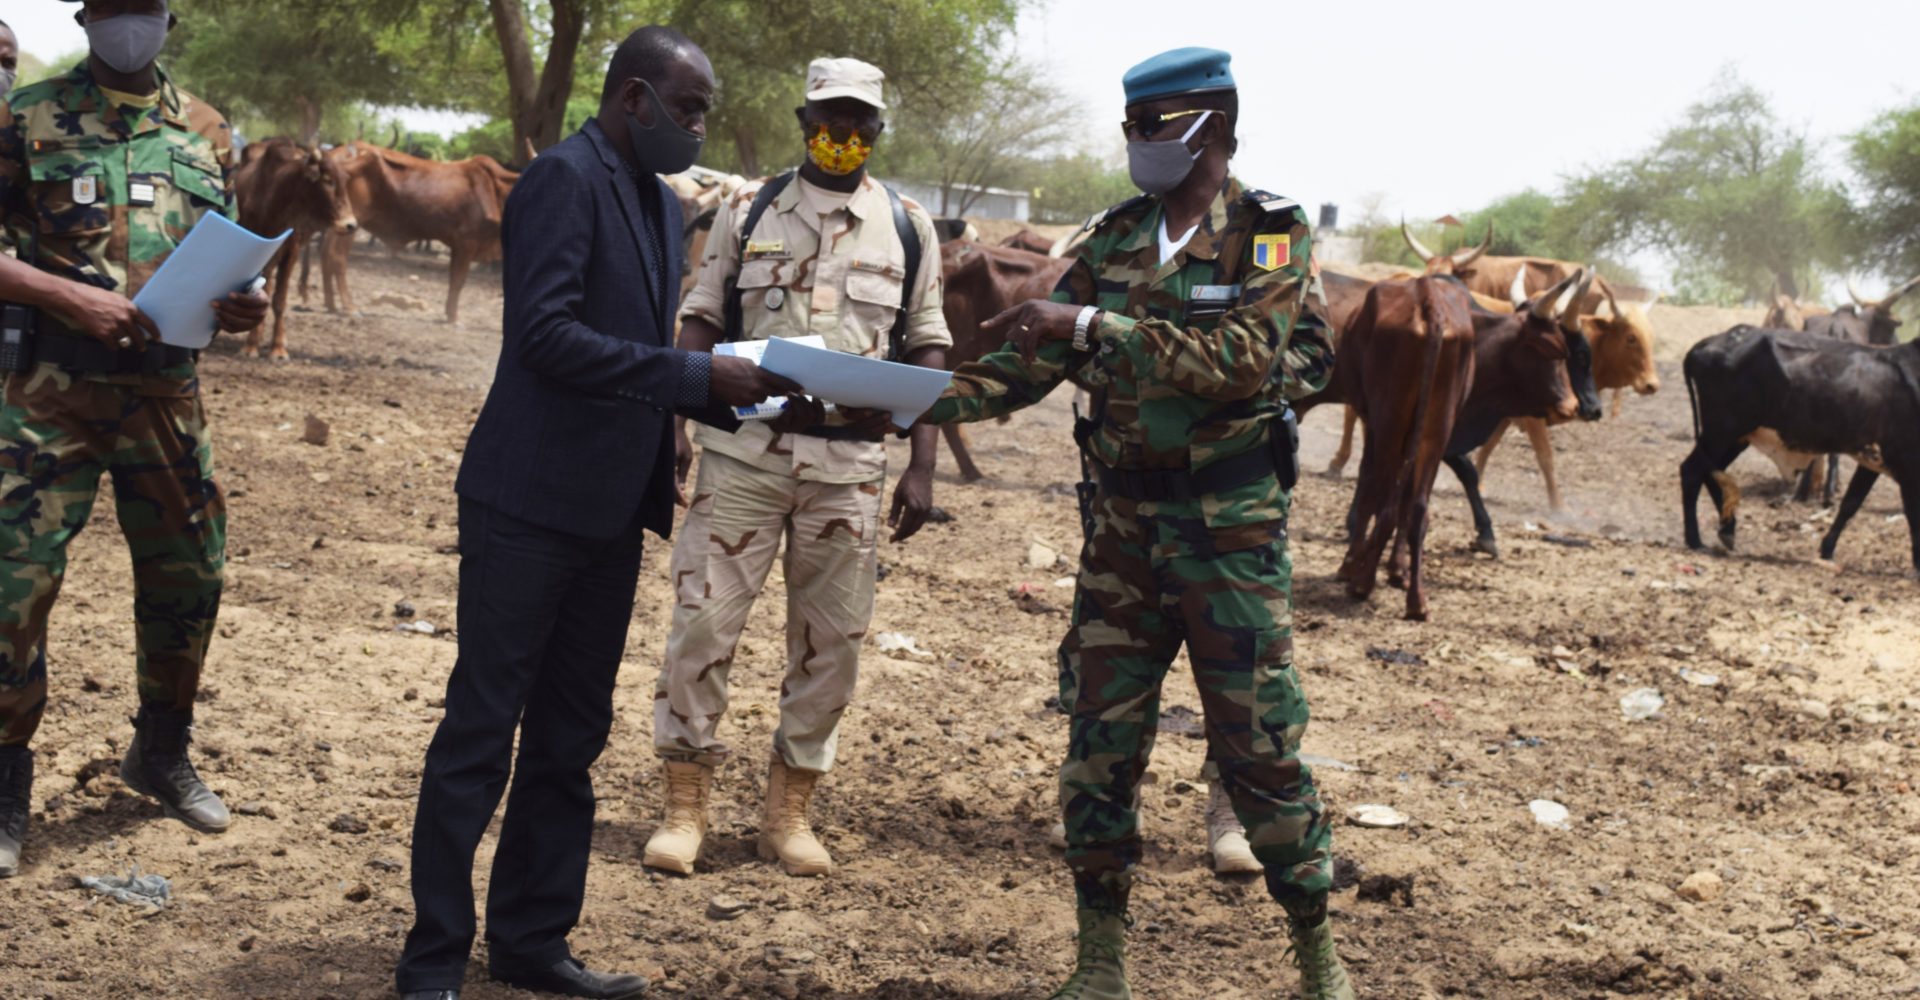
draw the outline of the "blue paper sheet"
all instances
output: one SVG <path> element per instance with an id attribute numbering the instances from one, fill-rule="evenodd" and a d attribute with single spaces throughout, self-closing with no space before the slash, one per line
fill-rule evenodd
<path id="1" fill-rule="evenodd" d="M 808 394 L 843 406 L 890 411 L 893 423 L 904 430 L 930 408 L 951 379 L 948 371 L 880 360 L 843 352 L 806 346 L 784 338 L 769 341 L 761 366 L 800 384 Z"/>
<path id="2" fill-rule="evenodd" d="M 211 302 L 241 290 L 262 272 L 293 230 L 272 239 L 257 236 L 216 212 L 204 215 L 178 247 L 172 251 L 134 299 L 134 304 L 156 323 L 166 344 L 193 349 L 206 348 L 216 331 L 216 321 Z"/>

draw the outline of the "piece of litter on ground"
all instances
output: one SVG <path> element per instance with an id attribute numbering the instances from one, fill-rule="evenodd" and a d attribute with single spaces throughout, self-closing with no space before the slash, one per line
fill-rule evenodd
<path id="1" fill-rule="evenodd" d="M 1569 811 L 1565 806 L 1551 800 L 1534 799 L 1528 805 L 1536 823 L 1555 829 L 1564 830 L 1570 829 Z"/>
<path id="2" fill-rule="evenodd" d="M 1041 569 L 1050 568 L 1056 564 L 1060 557 L 1058 551 L 1041 542 L 1035 541 L 1030 546 L 1026 561 L 1027 567 Z"/>
<path id="3" fill-rule="evenodd" d="M 1357 826 L 1376 828 L 1394 828 L 1406 826 L 1410 822 L 1410 818 L 1407 814 L 1387 805 L 1379 804 L 1363 804 L 1350 809 L 1347 814 L 1349 820 Z"/>
<path id="4" fill-rule="evenodd" d="M 921 659 L 930 661 L 935 659 L 935 654 L 918 647 L 914 637 L 898 632 L 883 632 L 876 635 L 876 642 L 880 651 L 889 654 L 896 654 L 901 657 Z"/>
<path id="5" fill-rule="evenodd" d="M 1587 539 L 1556 534 L 1546 534 L 1542 536 L 1542 540 L 1550 543 L 1567 547 L 1592 547 L 1592 542 Z"/>
<path id="6" fill-rule="evenodd" d="M 171 884 L 165 877 L 158 875 L 141 875 L 139 865 L 135 862 L 125 875 L 111 875 L 100 877 L 83 877 L 79 880 L 81 886 L 125 904 L 137 904 L 163 908 L 171 898 Z"/>
<path id="7" fill-rule="evenodd" d="M 1052 585 L 1057 588 L 1070 588 L 1075 586 L 1077 582 L 1076 578 L 1071 576 L 1057 578 Z"/>
<path id="8" fill-rule="evenodd" d="M 1657 715 L 1664 706 L 1664 698 L 1657 689 L 1649 687 L 1637 689 L 1620 698 L 1620 707 L 1624 717 L 1629 721 L 1641 721 Z"/>
<path id="9" fill-rule="evenodd" d="M 1717 686 L 1720 682 L 1720 677 L 1716 674 L 1682 667 L 1678 672 L 1679 676 L 1689 684 L 1706 687 Z"/>
<path id="10" fill-rule="evenodd" d="M 1329 757 L 1300 751 L 1296 756 L 1301 762 L 1314 769 L 1356 772 L 1363 771 L 1359 766 Z"/>
<path id="11" fill-rule="evenodd" d="M 1414 666 L 1426 666 L 1426 661 L 1419 655 L 1405 650 L 1386 648 L 1374 646 L 1368 648 L 1365 653 L 1366 658 L 1380 661 L 1384 663 Z"/>

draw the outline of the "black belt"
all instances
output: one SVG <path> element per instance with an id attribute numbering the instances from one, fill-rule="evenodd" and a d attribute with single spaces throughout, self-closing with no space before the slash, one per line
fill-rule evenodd
<path id="1" fill-rule="evenodd" d="M 1198 471 L 1113 469 L 1097 461 L 1093 462 L 1095 476 L 1102 490 L 1111 495 L 1135 501 L 1188 501 L 1243 485 L 1276 474 L 1273 458 L 1267 447 L 1260 446 L 1215 462 Z"/>
<path id="2" fill-rule="evenodd" d="M 143 350 L 111 348 L 88 335 L 75 331 L 44 311 L 39 311 L 35 327 L 37 335 L 34 339 L 32 360 L 79 372 L 125 374 L 156 371 L 196 361 L 198 352 L 187 348 L 152 342 Z"/>
<path id="3" fill-rule="evenodd" d="M 881 443 L 883 439 L 860 433 L 854 427 L 842 425 L 832 426 L 818 425 L 796 432 L 802 435 L 833 441 L 859 441 L 869 443 Z"/>

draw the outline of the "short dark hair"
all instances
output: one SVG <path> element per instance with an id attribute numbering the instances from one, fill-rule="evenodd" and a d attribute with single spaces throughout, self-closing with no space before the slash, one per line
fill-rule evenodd
<path id="1" fill-rule="evenodd" d="M 1229 145 L 1229 157 L 1237 151 L 1238 90 L 1226 90 L 1194 95 L 1190 102 L 1191 106 L 1196 109 L 1208 109 L 1220 112 L 1226 121 L 1227 133 Z"/>
<path id="2" fill-rule="evenodd" d="M 601 97 L 603 107 L 615 99 L 622 84 L 628 79 L 636 78 L 654 82 L 665 68 L 695 46 L 687 37 L 670 27 L 655 25 L 637 29 L 621 42 L 611 58 Z"/>

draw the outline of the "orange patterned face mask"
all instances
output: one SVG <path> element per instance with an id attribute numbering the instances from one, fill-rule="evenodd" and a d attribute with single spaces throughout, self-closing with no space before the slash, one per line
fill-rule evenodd
<path id="1" fill-rule="evenodd" d="M 813 163 L 826 173 L 836 176 L 843 176 L 858 170 L 870 155 L 872 148 L 857 132 L 850 133 L 845 142 L 834 142 L 830 136 L 828 127 L 823 124 L 817 126 L 814 136 L 807 143 L 809 156 Z"/>

